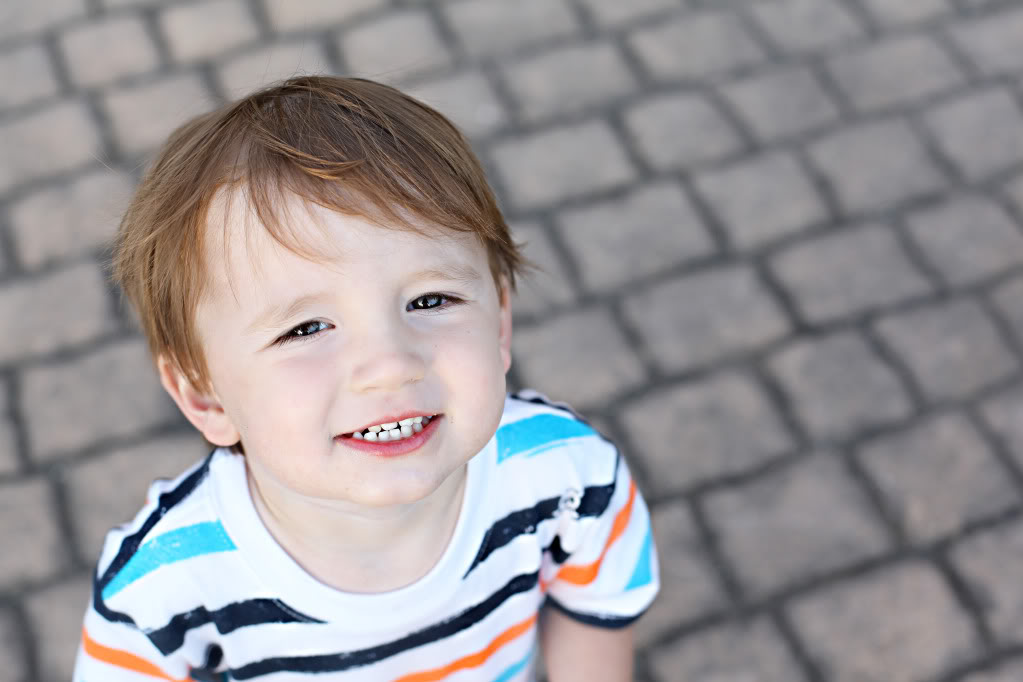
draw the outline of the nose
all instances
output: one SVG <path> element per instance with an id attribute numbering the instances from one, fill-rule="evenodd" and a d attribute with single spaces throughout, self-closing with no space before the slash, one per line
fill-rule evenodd
<path id="1" fill-rule="evenodd" d="M 400 324 L 388 323 L 377 323 L 362 333 L 357 342 L 349 344 L 350 360 L 350 388 L 356 392 L 381 391 L 395 390 L 422 380 L 426 371 L 427 363 L 412 333 L 402 329 Z"/>

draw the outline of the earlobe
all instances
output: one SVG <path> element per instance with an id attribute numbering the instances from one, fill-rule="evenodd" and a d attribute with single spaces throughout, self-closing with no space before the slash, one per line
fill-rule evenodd
<path id="1" fill-rule="evenodd" d="M 164 356 L 160 356 L 157 362 L 158 373 L 163 386 L 185 416 L 203 435 L 211 444 L 227 447 L 235 444 L 241 439 L 238 431 L 224 410 L 216 395 L 209 395 L 196 389 L 173 363 Z"/>

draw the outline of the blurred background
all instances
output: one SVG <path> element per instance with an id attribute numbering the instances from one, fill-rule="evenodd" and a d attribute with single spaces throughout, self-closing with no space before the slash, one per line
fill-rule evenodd
<path id="1" fill-rule="evenodd" d="M 1018 387 L 1023 355 L 1023 3 L 1013 0 L 4 0 L 0 6 L 0 679 L 21 682 L 68 681 L 94 562 L 105 530 L 135 514 L 151 478 L 174 475 L 207 451 L 158 387 L 141 338 L 105 277 L 104 248 L 153 148 L 182 120 L 272 80 L 298 73 L 330 72 L 365 76 L 397 84 L 451 116 L 473 139 L 517 236 L 544 271 L 522 286 L 517 302 L 512 381 L 574 404 L 621 445 L 651 503 L 661 555 L 663 594 L 639 624 L 639 682 L 1005 682 L 1023 680 L 1023 391 Z"/>

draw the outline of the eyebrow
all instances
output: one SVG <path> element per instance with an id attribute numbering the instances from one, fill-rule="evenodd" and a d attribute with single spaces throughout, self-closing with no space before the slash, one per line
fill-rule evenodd
<path id="1" fill-rule="evenodd" d="M 483 278 L 476 269 L 469 265 L 456 264 L 452 264 L 441 268 L 435 268 L 425 269 L 412 274 L 409 278 L 410 281 L 429 279 L 445 280 L 465 284 L 472 284 Z"/>

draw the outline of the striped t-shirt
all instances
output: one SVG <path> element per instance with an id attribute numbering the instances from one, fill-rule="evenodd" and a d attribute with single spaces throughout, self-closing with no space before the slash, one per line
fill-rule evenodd
<path id="1" fill-rule="evenodd" d="M 539 609 L 546 604 L 586 623 L 612 628 L 631 624 L 648 606 L 658 590 L 658 566 L 647 509 L 618 450 L 564 406 L 551 404 L 534 392 L 508 397 L 499 427 L 485 448 L 469 461 L 462 508 L 449 547 L 428 574 L 405 588 L 378 594 L 347 593 L 325 586 L 302 569 L 273 539 L 257 515 L 247 488 L 243 456 L 220 448 L 175 480 L 154 482 L 146 505 L 132 522 L 109 532 L 96 572 L 91 605 L 87 612 L 73 682 L 113 682 L 149 680 L 358 680 L 414 682 L 437 680 L 533 680 Z"/>

